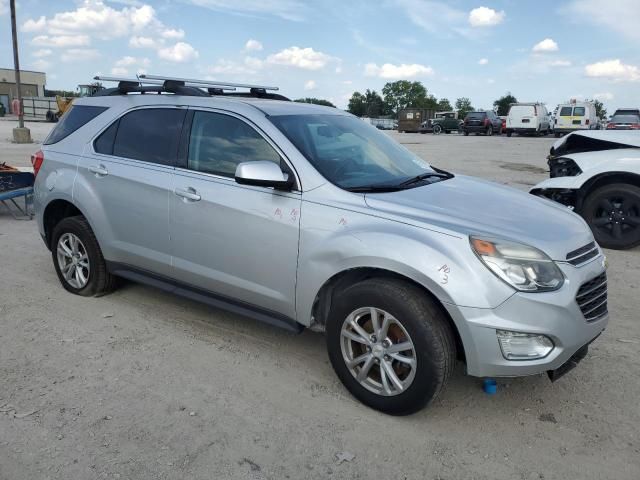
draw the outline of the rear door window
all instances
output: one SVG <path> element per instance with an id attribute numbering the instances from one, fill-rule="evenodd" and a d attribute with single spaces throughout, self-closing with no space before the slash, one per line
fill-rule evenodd
<path id="1" fill-rule="evenodd" d="M 113 146 L 113 155 L 133 159 L 159 164 L 174 166 L 176 162 L 180 135 L 187 109 L 151 108 L 147 109 L 136 110 L 126 114 L 119 120 Z"/>
<path id="2" fill-rule="evenodd" d="M 573 111 L 573 115 L 576 116 L 584 116 L 585 114 L 585 107 L 575 107 Z"/>
<path id="3" fill-rule="evenodd" d="M 72 105 L 70 110 L 66 111 L 49 135 L 43 143 L 45 145 L 55 144 L 65 138 L 108 109 L 108 107 L 77 105 Z"/>
<path id="4" fill-rule="evenodd" d="M 560 111 L 559 117 L 560 116 L 571 116 L 572 114 L 572 107 L 562 107 Z"/>

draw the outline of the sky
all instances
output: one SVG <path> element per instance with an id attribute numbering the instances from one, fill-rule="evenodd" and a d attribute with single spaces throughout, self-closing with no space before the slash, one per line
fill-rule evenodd
<path id="1" fill-rule="evenodd" d="M 521 101 L 541 101 L 552 107 L 571 98 L 598 98 L 611 111 L 620 106 L 640 106 L 640 0 L 477 0 L 174 0 L 17 0 L 17 10 L 21 68 L 46 72 L 48 89 L 72 89 L 99 74 L 131 77 L 138 73 L 275 85 L 289 98 L 310 97 L 325 98 L 344 109 L 352 93 L 370 88 L 380 92 L 385 83 L 401 79 L 421 81 L 436 98 L 469 97 L 476 108 L 491 108 L 494 100 L 510 91 Z M 8 0 L 0 0 L 0 67 L 13 68 Z"/>

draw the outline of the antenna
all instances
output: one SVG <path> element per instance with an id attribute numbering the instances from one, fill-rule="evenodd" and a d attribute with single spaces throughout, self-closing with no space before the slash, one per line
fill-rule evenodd
<path id="1" fill-rule="evenodd" d="M 275 91 L 279 90 L 279 87 L 237 83 L 208 80 L 189 79 L 173 77 L 169 77 L 154 75 L 142 74 L 138 77 L 144 80 L 155 80 L 173 82 L 180 82 L 189 85 L 195 84 L 204 87 L 210 87 L 228 89 L 228 87 L 235 88 L 244 88 L 260 90 L 268 90 Z"/>

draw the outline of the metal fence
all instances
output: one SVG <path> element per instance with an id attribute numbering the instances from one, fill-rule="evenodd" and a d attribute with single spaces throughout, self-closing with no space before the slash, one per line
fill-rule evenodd
<path id="1" fill-rule="evenodd" d="M 58 109 L 55 97 L 23 97 L 23 108 L 25 117 L 29 117 L 39 119 L 47 119 L 47 111 L 57 112 Z"/>

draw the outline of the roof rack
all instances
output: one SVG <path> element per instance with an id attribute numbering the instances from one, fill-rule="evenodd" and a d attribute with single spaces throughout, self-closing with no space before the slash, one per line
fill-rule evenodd
<path id="1" fill-rule="evenodd" d="M 108 76 L 95 76 L 94 80 L 118 82 L 118 87 L 114 88 L 104 89 L 96 93 L 95 96 L 121 95 L 131 93 L 171 93 L 183 95 L 199 96 L 218 95 L 248 97 L 290 101 L 290 99 L 278 94 L 268 93 L 267 90 L 278 90 L 278 87 L 204 80 L 190 79 L 141 74 L 134 78 L 127 78 Z M 238 88 L 248 88 L 250 92 L 234 92 Z"/>

